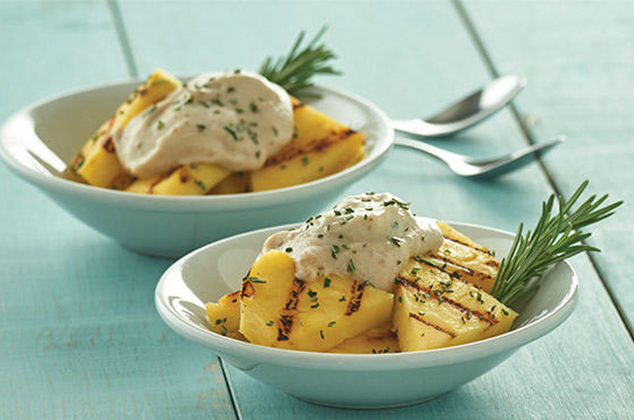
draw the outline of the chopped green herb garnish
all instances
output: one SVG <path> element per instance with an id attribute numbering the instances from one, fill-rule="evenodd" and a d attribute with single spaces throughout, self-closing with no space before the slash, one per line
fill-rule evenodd
<path id="1" fill-rule="evenodd" d="M 349 259 L 349 260 L 348 264 L 347 269 L 350 273 L 355 274 L 356 272 L 356 268 L 352 259 Z"/>
<path id="2" fill-rule="evenodd" d="M 237 134 L 236 133 L 232 128 L 228 126 L 223 126 L 224 130 L 228 132 L 233 138 L 236 141 L 240 140 L 239 139 Z"/>
<path id="3" fill-rule="evenodd" d="M 340 251 L 340 249 L 338 245 L 332 245 L 331 248 L 331 254 L 334 259 L 337 259 L 337 255 Z"/>
<path id="4" fill-rule="evenodd" d="M 402 239 L 395 237 L 391 237 L 389 238 L 392 243 L 398 247 L 402 247 L 401 246 Z"/>
<path id="5" fill-rule="evenodd" d="M 152 104 L 144 114 L 144 116 L 147 116 L 153 113 L 156 109 L 156 104 Z"/>

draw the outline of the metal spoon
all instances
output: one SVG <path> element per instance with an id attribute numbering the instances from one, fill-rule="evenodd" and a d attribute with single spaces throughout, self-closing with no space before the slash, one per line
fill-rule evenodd
<path id="1" fill-rule="evenodd" d="M 548 141 L 530 146 L 507 155 L 492 159 L 476 159 L 444 150 L 428 144 L 424 142 L 403 138 L 395 138 L 395 144 L 416 149 L 431 155 L 445 162 L 454 173 L 464 177 L 484 179 L 502 175 L 520 168 L 532 162 L 538 153 L 542 155 L 558 144 L 564 141 L 566 137 L 563 134 Z"/>
<path id="2" fill-rule="evenodd" d="M 443 111 L 428 119 L 396 120 L 391 121 L 394 129 L 404 134 L 416 137 L 442 137 L 454 134 L 479 123 L 501 109 L 517 95 L 526 85 L 526 80 L 523 76 L 510 75 L 497 78 L 480 90 L 455 103 Z"/>

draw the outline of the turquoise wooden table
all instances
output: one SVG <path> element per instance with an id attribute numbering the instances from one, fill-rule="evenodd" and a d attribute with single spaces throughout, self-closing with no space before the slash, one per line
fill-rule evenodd
<path id="1" fill-rule="evenodd" d="M 410 150 L 396 149 L 378 170 L 340 194 L 388 190 L 411 201 L 418 214 L 514 230 L 519 221 L 535 221 L 539 204 L 553 190 L 568 195 L 584 178 L 590 178 L 592 190 L 634 203 L 634 77 L 634 4 L 626 2 L 444 1 L 414 2 L 147 2 L 105 1 L 0 1 L 0 77 L 0 120 L 30 103 L 67 90 L 147 75 L 158 66 L 180 75 L 235 67 L 255 69 L 266 55 L 284 53 L 301 29 L 315 30 L 328 23 L 327 43 L 338 52 L 342 77 L 319 80 L 323 84 L 345 88 L 371 99 L 393 117 L 415 117 L 429 114 L 501 73 L 525 74 L 530 84 L 512 107 L 473 130 L 440 144 L 448 149 L 479 156 L 499 154 L 566 132 L 570 140 L 534 166 L 493 181 L 477 182 L 457 178 L 436 161 Z M 370 412 L 336 410 L 303 403 L 259 383 L 223 363 L 212 354 L 172 333 L 160 320 L 153 306 L 153 292 L 158 277 L 173 261 L 134 255 L 78 222 L 0 164 L 0 419 L 110 418 L 117 419 L 162 418 L 267 419 L 357 418 L 386 419 L 433 418 L 493 419 L 562 418 L 634 419 L 634 289 L 632 281 L 634 238 L 634 210 L 628 203 L 590 239 L 604 253 L 572 259 L 581 281 L 581 302 L 571 319 L 553 333 L 525 347 L 492 372 L 430 403 L 402 409 Z"/>

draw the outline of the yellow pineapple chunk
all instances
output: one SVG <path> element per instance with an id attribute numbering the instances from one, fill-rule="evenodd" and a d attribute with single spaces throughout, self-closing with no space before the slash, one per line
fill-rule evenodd
<path id="1" fill-rule="evenodd" d="M 433 263 L 424 260 L 416 261 L 412 259 L 399 274 L 399 283 L 396 288 L 393 321 L 393 327 L 398 336 L 399 345 L 402 351 L 416 351 L 453 346 L 494 336 L 508 331 L 518 314 L 479 288 L 455 278 Z"/>
<path id="2" fill-rule="evenodd" d="M 332 275 L 310 282 L 305 282 L 295 278 L 295 263 L 288 254 L 278 251 L 271 251 L 258 259 L 253 265 L 248 276 L 243 282 L 241 294 L 242 307 L 239 331 L 252 343 L 266 346 L 309 351 L 327 351 L 337 346 L 345 340 L 359 335 L 368 330 L 389 322 L 393 305 L 393 295 L 368 285 L 356 282 L 343 277 Z"/>
<path id="3" fill-rule="evenodd" d="M 499 262 L 488 249 L 474 242 L 469 238 L 463 235 L 445 223 L 437 222 L 443 234 L 444 240 L 439 250 L 428 259 L 454 276 L 458 277 L 462 280 L 478 286 L 488 293 L 492 290 L 499 267 Z"/>
<path id="4" fill-rule="evenodd" d="M 169 195 L 204 195 L 210 192 L 211 189 L 232 173 L 230 171 L 215 165 L 209 164 L 193 164 L 181 166 L 167 176 L 159 176 L 147 179 L 136 180 L 125 189 L 126 191 L 139 193 Z"/>
<path id="5" fill-rule="evenodd" d="M 90 185 L 118 189 L 132 182 L 132 177 L 125 172 L 116 154 L 112 137 L 115 130 L 125 127 L 130 120 L 149 107 L 164 98 L 182 84 L 179 80 L 159 68 L 151 74 L 146 84 L 142 86 L 124 103 L 117 109 L 115 116 L 103 124 L 92 137 L 88 140 L 79 153 L 72 158 L 71 166 L 79 176 L 86 180 Z"/>
<path id="6" fill-rule="evenodd" d="M 385 325 L 369 330 L 358 336 L 348 339 L 329 351 L 331 353 L 364 354 L 380 354 L 400 352 L 400 349 L 397 337 L 391 330 L 391 324 L 385 324 Z"/>
<path id="7" fill-rule="evenodd" d="M 250 188 L 249 181 L 250 181 L 248 173 L 244 172 L 234 172 L 219 183 L 210 191 L 210 194 L 231 194 L 249 192 Z"/>
<path id="8" fill-rule="evenodd" d="M 253 191 L 265 191 L 305 183 L 331 175 L 340 171 L 355 163 L 363 148 L 365 137 L 363 133 L 353 132 L 344 138 L 322 143 L 306 153 L 300 153 L 293 157 L 286 158 L 275 164 L 271 164 L 251 173 L 251 186 Z"/>
<path id="9" fill-rule="evenodd" d="M 206 303 L 206 312 L 208 320 L 211 326 L 212 331 L 225 335 L 230 332 L 235 332 L 238 330 L 240 321 L 240 291 L 236 291 L 225 295 L 219 299 L 218 303 Z"/>
<path id="10" fill-rule="evenodd" d="M 252 191 L 262 191 L 286 187 L 312 181 L 338 172 L 358 162 L 365 154 L 364 148 L 365 134 L 353 130 L 311 107 L 294 99 L 294 121 L 296 132 L 292 140 L 279 152 L 268 159 L 266 165 L 261 169 L 251 172 L 250 186 Z"/>

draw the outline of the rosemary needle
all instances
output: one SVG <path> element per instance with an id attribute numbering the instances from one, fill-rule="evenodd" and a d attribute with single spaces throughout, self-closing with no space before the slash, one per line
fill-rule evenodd
<path id="1" fill-rule="evenodd" d="M 585 240 L 590 237 L 592 233 L 584 233 L 580 229 L 610 217 L 623 202 L 617 202 L 601 207 L 608 198 L 607 194 L 598 199 L 594 194 L 575 209 L 573 208 L 588 185 L 588 181 L 584 181 L 565 204 L 560 195 L 556 198 L 554 194 L 542 205 L 541 215 L 533 231 L 524 232 L 523 224 L 520 224 L 513 244 L 507 257 L 502 260 L 491 294 L 505 304 L 511 306 L 528 298 L 536 292 L 538 285 L 530 280 L 540 277 L 553 264 L 583 252 L 600 252 L 598 248 L 585 244 Z M 553 207 L 557 199 L 559 212 L 553 215 Z"/>
<path id="2" fill-rule="evenodd" d="M 323 44 L 317 44 L 328 28 L 325 25 L 308 44 L 306 47 L 301 47 L 305 34 L 304 30 L 301 32 L 287 56 L 281 56 L 276 61 L 270 56 L 266 58 L 260 68 L 259 73 L 270 81 L 279 85 L 285 89 L 291 95 L 307 97 L 315 97 L 318 95 L 302 92 L 307 88 L 313 86 L 311 79 L 317 74 L 339 75 L 341 73 L 329 65 L 329 62 L 337 56 Z"/>

